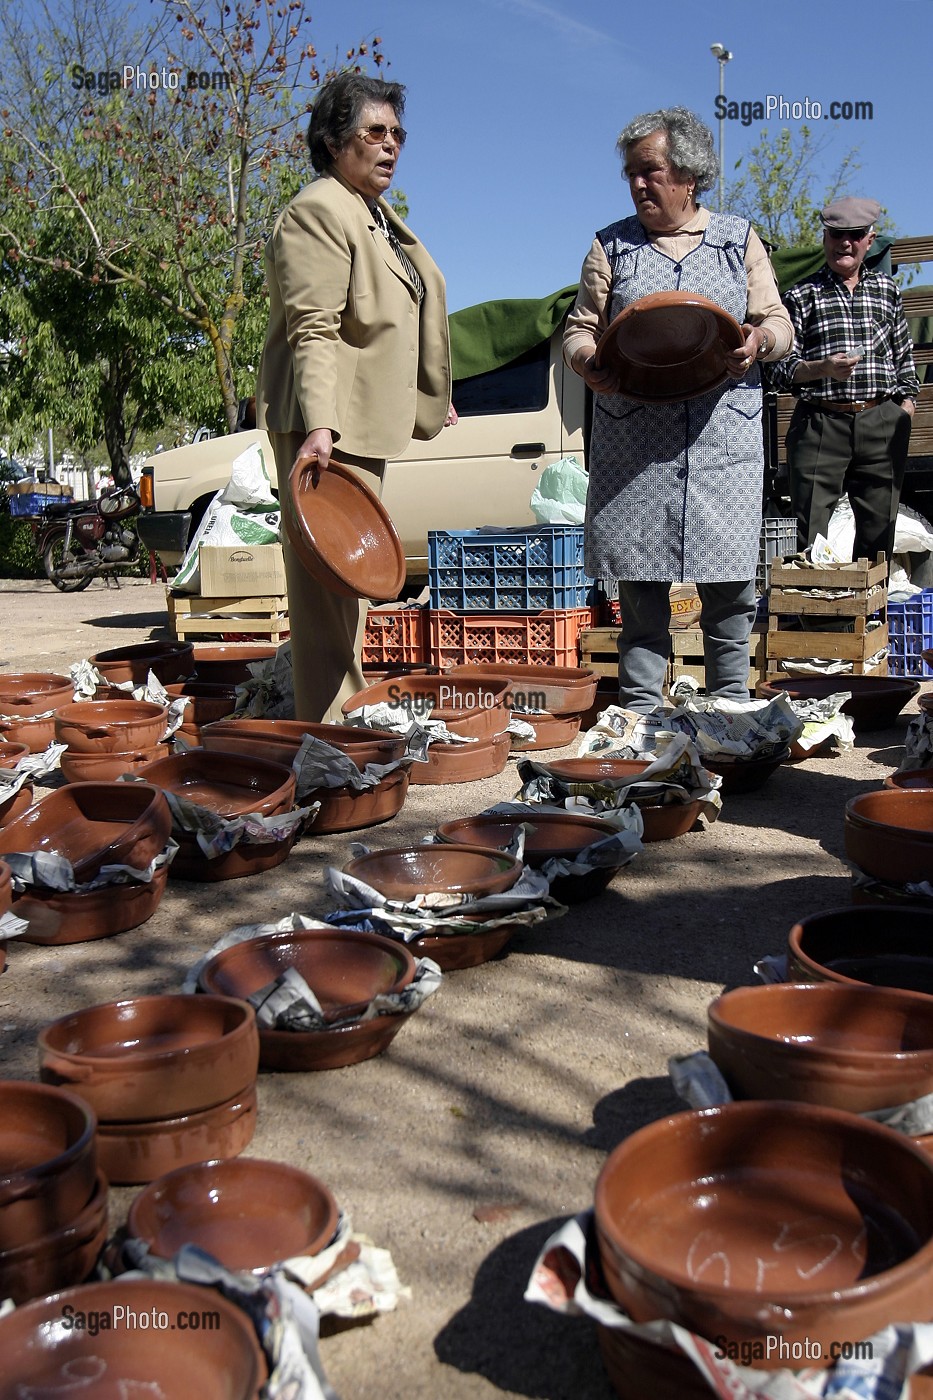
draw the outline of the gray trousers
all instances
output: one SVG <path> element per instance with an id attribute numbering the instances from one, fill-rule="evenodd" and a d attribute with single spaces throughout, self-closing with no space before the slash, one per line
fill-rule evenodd
<path id="1" fill-rule="evenodd" d="M 620 705 L 640 713 L 649 713 L 660 706 L 670 650 L 670 584 L 663 582 L 618 582 L 622 630 L 618 640 Z M 756 614 L 755 583 L 749 581 L 696 584 L 702 606 L 700 624 L 703 634 L 707 693 L 737 701 L 748 700 L 749 638 Z"/>

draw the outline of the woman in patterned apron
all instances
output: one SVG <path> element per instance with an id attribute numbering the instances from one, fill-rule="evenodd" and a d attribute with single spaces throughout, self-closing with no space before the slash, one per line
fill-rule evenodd
<path id="1" fill-rule="evenodd" d="M 622 623 L 619 646 L 620 705 L 645 714 L 660 706 L 669 653 L 669 590 L 673 582 L 693 581 L 701 595 L 707 692 L 731 700 L 748 700 L 749 637 L 756 610 L 754 580 L 759 551 L 763 480 L 762 395 L 758 360 L 777 360 L 787 353 L 794 337 L 763 245 L 746 219 L 701 208 L 696 199 L 719 178 L 712 133 L 692 112 L 676 107 L 638 116 L 621 132 L 618 144 L 636 213 L 600 230 L 584 263 L 579 294 L 564 331 L 564 359 L 595 393 L 584 558 L 589 576 L 618 581 Z M 675 290 L 694 292 L 716 302 L 743 326 L 744 344 L 727 357 L 728 381 L 698 398 L 655 405 L 636 402 L 619 393 L 614 371 L 595 367 L 594 350 L 600 335 L 619 312 L 647 294 Z"/>

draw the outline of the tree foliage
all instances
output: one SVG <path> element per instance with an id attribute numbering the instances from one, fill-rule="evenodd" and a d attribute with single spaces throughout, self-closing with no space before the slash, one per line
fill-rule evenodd
<path id="1" fill-rule="evenodd" d="M 820 181 L 819 165 L 828 143 L 829 137 L 816 137 L 808 126 L 803 125 L 797 137 L 786 127 L 774 138 L 764 128 L 760 141 L 734 164 L 742 173 L 728 185 L 726 208 L 749 219 L 763 238 L 776 247 L 814 246 L 822 242 L 818 211 L 842 193 L 860 167 L 855 148 L 845 154 L 819 196 L 815 192 Z"/>

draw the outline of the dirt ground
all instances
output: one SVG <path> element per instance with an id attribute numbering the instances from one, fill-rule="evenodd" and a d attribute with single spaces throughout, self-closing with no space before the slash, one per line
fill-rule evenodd
<path id="1" fill-rule="evenodd" d="M 751 983 L 756 958 L 783 950 L 790 925 L 805 914 L 849 903 L 850 877 L 843 858 L 843 807 L 849 796 L 875 787 L 898 763 L 913 703 L 892 729 L 860 738 L 854 751 L 781 769 L 759 793 L 728 799 L 714 827 L 645 848 L 601 897 L 513 940 L 504 956 L 478 969 L 450 974 L 436 997 L 404 1027 L 385 1055 L 355 1067 L 317 1075 L 262 1074 L 257 1132 L 248 1153 L 303 1166 L 325 1179 L 359 1230 L 389 1249 L 412 1296 L 396 1312 L 323 1339 L 321 1358 L 341 1400 L 454 1400 L 512 1396 L 602 1400 L 611 1395 L 589 1322 L 562 1319 L 522 1299 L 535 1253 L 559 1221 L 591 1204 L 595 1180 L 607 1153 L 632 1130 L 681 1106 L 667 1080 L 666 1058 L 704 1045 L 706 1005 L 726 985 Z M 124 995 L 177 989 L 188 967 L 228 928 L 290 913 L 325 914 L 322 869 L 346 859 L 346 836 L 302 840 L 285 865 L 249 880 L 203 885 L 171 881 L 157 914 L 143 927 L 109 941 L 59 948 L 12 946 L 0 988 L 3 1073 L 8 1077 L 36 1077 L 35 1033 L 46 1022 L 76 1008 Z M 55 670 L 106 647 L 168 635 L 163 588 L 138 581 L 63 597 L 44 582 L 0 582 L 0 670 Z M 469 814 L 514 794 L 518 782 L 512 764 L 498 778 L 452 787 L 413 787 L 399 817 L 363 836 L 382 848 L 419 839 L 445 818 Z M 134 1191 L 112 1191 L 112 1224 L 121 1223 Z"/>

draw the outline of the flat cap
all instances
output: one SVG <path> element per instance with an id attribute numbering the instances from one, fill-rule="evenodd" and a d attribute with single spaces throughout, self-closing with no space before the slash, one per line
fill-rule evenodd
<path id="1" fill-rule="evenodd" d="M 867 228 L 875 223 L 881 212 L 881 206 L 877 201 L 867 198 L 855 196 L 846 196 L 826 206 L 821 212 L 821 221 L 825 227 L 840 231 Z"/>

